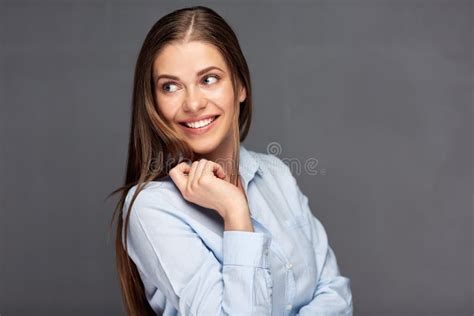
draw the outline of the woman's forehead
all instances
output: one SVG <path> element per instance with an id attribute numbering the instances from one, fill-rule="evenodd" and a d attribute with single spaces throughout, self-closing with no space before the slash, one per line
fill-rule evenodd
<path id="1" fill-rule="evenodd" d="M 192 41 L 191 42 L 179 43 L 175 42 L 166 44 L 155 59 L 153 66 L 153 70 L 156 75 L 167 74 L 178 76 L 181 74 L 184 75 L 191 73 L 196 73 L 205 68 L 212 66 L 216 66 L 224 71 L 228 71 L 226 63 L 220 51 L 212 44 L 200 41 Z"/>

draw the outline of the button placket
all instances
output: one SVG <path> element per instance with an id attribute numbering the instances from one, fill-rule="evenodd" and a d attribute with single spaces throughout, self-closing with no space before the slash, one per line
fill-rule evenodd
<path id="1" fill-rule="evenodd" d="M 283 265 L 284 269 L 286 269 L 287 280 L 286 287 L 286 294 L 285 296 L 286 300 L 286 304 L 284 307 L 286 311 L 291 311 L 293 307 L 293 306 L 290 302 L 294 301 L 295 289 L 296 291 L 295 284 L 295 278 L 294 274 L 292 270 L 294 264 L 287 259 L 285 264 Z"/>

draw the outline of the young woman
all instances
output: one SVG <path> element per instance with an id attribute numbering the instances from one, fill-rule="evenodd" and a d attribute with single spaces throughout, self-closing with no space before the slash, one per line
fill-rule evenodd
<path id="1" fill-rule="evenodd" d="M 334 252 L 328 244 L 326 232 L 319 220 L 312 215 L 307 198 L 300 190 L 289 168 L 276 156 L 247 150 L 241 143 L 246 137 L 251 123 L 252 97 L 249 71 L 237 39 L 230 26 L 214 11 L 206 7 L 196 6 L 175 11 L 161 18 L 150 30 L 139 53 L 135 71 L 131 128 L 125 185 L 112 193 L 121 192 L 121 198 L 114 213 L 117 217 L 116 244 L 117 264 L 125 307 L 130 315 L 352 315 L 352 298 L 349 279 L 340 275 Z"/>

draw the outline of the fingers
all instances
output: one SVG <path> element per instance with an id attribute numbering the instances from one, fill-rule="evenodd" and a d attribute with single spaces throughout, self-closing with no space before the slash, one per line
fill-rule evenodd
<path id="1" fill-rule="evenodd" d="M 188 181 L 189 175 L 191 168 L 188 164 L 187 162 L 182 162 L 180 163 L 170 170 L 169 174 L 173 181 L 178 187 L 181 190 L 186 187 Z"/>
<path id="2" fill-rule="evenodd" d="M 226 174 L 224 170 L 221 165 L 212 161 L 206 159 L 202 159 L 198 161 L 194 161 L 190 166 L 187 162 L 182 162 L 171 169 L 169 174 L 181 192 L 188 191 L 193 187 L 197 186 L 199 180 L 206 174 L 210 174 L 219 178 L 225 180 Z"/>
<path id="3" fill-rule="evenodd" d="M 200 177 L 201 179 L 202 171 L 202 167 L 206 162 L 206 160 L 205 159 L 201 159 L 201 160 L 193 162 L 192 170 L 191 171 L 193 174 L 192 179 L 191 177 L 188 181 L 188 188 L 193 188 L 197 187 Z"/>
<path id="4" fill-rule="evenodd" d="M 201 159 L 196 167 L 196 170 L 194 176 L 193 182 L 196 183 L 205 175 L 210 175 L 213 177 L 217 177 L 224 180 L 226 175 L 224 170 L 220 164 L 205 159 Z"/>
<path id="5" fill-rule="evenodd" d="M 204 173 L 208 173 L 208 172 L 213 174 L 219 178 L 224 180 L 226 176 L 225 172 L 221 165 L 217 163 L 210 161 L 205 167 Z"/>
<path id="6" fill-rule="evenodd" d="M 207 163 L 209 163 L 209 161 L 205 159 L 201 159 L 195 168 L 194 178 L 192 180 L 192 184 L 190 185 L 194 186 L 197 185 L 203 174 L 203 171 Z"/>

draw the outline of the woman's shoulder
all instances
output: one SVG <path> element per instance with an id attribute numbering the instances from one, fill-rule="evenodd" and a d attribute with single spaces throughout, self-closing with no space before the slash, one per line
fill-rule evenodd
<path id="1" fill-rule="evenodd" d="M 264 173 L 268 173 L 274 176 L 285 177 L 292 176 L 291 170 L 285 162 L 279 157 L 273 154 L 269 153 L 265 153 L 247 149 L 247 151 L 255 160 L 258 164 L 259 168 L 261 168 Z"/>
<path id="2" fill-rule="evenodd" d="M 159 192 L 173 191 L 174 190 L 174 186 L 172 181 L 170 177 L 168 176 L 164 178 L 164 179 L 156 181 L 150 181 L 146 183 L 136 184 L 129 188 L 127 194 L 127 199 L 131 198 L 131 197 L 136 191 L 140 186 L 140 193 L 145 193 L 145 195 L 158 193 Z"/>
<path id="3" fill-rule="evenodd" d="M 150 181 L 146 183 L 136 184 L 129 188 L 125 198 L 125 205 L 129 205 L 137 190 L 139 190 L 137 195 L 133 203 L 138 209 L 141 206 L 148 206 L 152 205 L 156 208 L 165 207 L 178 203 L 182 200 L 180 192 L 170 177 L 167 176 L 161 180 L 155 181 Z"/>

